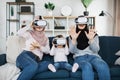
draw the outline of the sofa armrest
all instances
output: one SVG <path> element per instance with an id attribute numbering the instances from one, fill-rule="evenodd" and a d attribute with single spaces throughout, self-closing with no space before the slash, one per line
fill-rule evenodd
<path id="1" fill-rule="evenodd" d="M 0 66 L 5 64 L 6 62 L 6 54 L 0 54 Z"/>

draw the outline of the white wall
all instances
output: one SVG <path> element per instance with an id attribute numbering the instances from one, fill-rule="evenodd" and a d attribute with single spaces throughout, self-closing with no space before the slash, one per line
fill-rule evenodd
<path id="1" fill-rule="evenodd" d="M 112 35 L 113 33 L 113 24 L 112 20 L 113 21 L 111 17 L 109 15 L 102 17 L 99 16 L 99 12 L 100 14 L 101 10 L 104 10 L 111 14 L 112 16 L 114 15 L 113 11 L 114 13 L 113 7 L 114 9 L 114 0 L 93 0 L 93 1 L 88 8 L 89 13 L 90 15 L 88 16 L 95 16 L 96 18 L 96 28 L 97 32 L 100 36 L 105 35 Z M 44 15 L 45 17 L 46 13 L 46 9 L 44 7 L 44 3 L 49 1 L 54 3 L 56 5 L 55 9 L 53 13 L 56 16 L 62 15 L 60 13 L 60 8 L 61 10 L 62 6 L 67 5 L 71 6 L 72 10 L 73 10 L 72 15 L 73 16 L 77 16 L 82 14 L 84 10 L 84 8 L 80 0 L 26 0 L 27 2 L 31 1 L 29 2 L 34 2 L 35 4 L 35 15 Z M 6 40 L 6 2 L 13 2 L 16 0 L 1 0 L 0 3 L 0 52 L 5 52 L 6 46 L 5 48 Z"/>

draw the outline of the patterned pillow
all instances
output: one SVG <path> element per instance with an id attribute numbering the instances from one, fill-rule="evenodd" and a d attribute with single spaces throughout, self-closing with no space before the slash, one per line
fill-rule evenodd
<path id="1" fill-rule="evenodd" d="M 115 64 L 116 65 L 120 65 L 120 57 L 116 59 Z M 114 55 L 120 56 L 120 50 Z"/>

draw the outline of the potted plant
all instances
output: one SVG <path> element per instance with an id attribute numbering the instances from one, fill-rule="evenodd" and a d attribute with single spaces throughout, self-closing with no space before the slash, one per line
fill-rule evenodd
<path id="1" fill-rule="evenodd" d="M 55 7 L 54 3 L 48 2 L 49 3 L 45 3 L 44 6 L 48 11 L 48 13 L 51 17 L 52 15 L 52 11 L 53 11 Z"/>
<path id="2" fill-rule="evenodd" d="M 89 15 L 89 12 L 87 10 L 88 7 L 93 0 L 81 0 L 82 3 L 85 8 L 84 15 L 87 16 Z"/>

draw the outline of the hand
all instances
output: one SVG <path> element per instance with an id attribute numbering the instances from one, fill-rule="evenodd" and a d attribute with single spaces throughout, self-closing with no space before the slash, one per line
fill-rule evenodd
<path id="1" fill-rule="evenodd" d="M 72 37 L 72 40 L 76 40 L 81 31 L 80 30 L 77 34 L 76 32 L 76 28 L 77 27 L 74 26 L 70 27 L 69 35 Z"/>
<path id="2" fill-rule="evenodd" d="M 86 35 L 89 40 L 93 40 L 94 37 L 96 33 L 95 30 L 95 29 L 92 25 L 91 29 L 89 26 L 88 34 L 85 30 L 85 33 Z"/>
<path id="3" fill-rule="evenodd" d="M 40 49 L 40 46 L 38 42 L 33 42 L 32 44 L 31 42 L 31 45 L 30 49 L 33 50 L 37 48 Z"/>
<path id="4" fill-rule="evenodd" d="M 69 35 L 72 37 L 72 43 L 75 44 L 76 43 L 76 39 L 77 39 L 81 31 L 80 30 L 77 34 L 76 31 L 76 27 L 74 26 L 72 27 L 70 27 Z"/>

